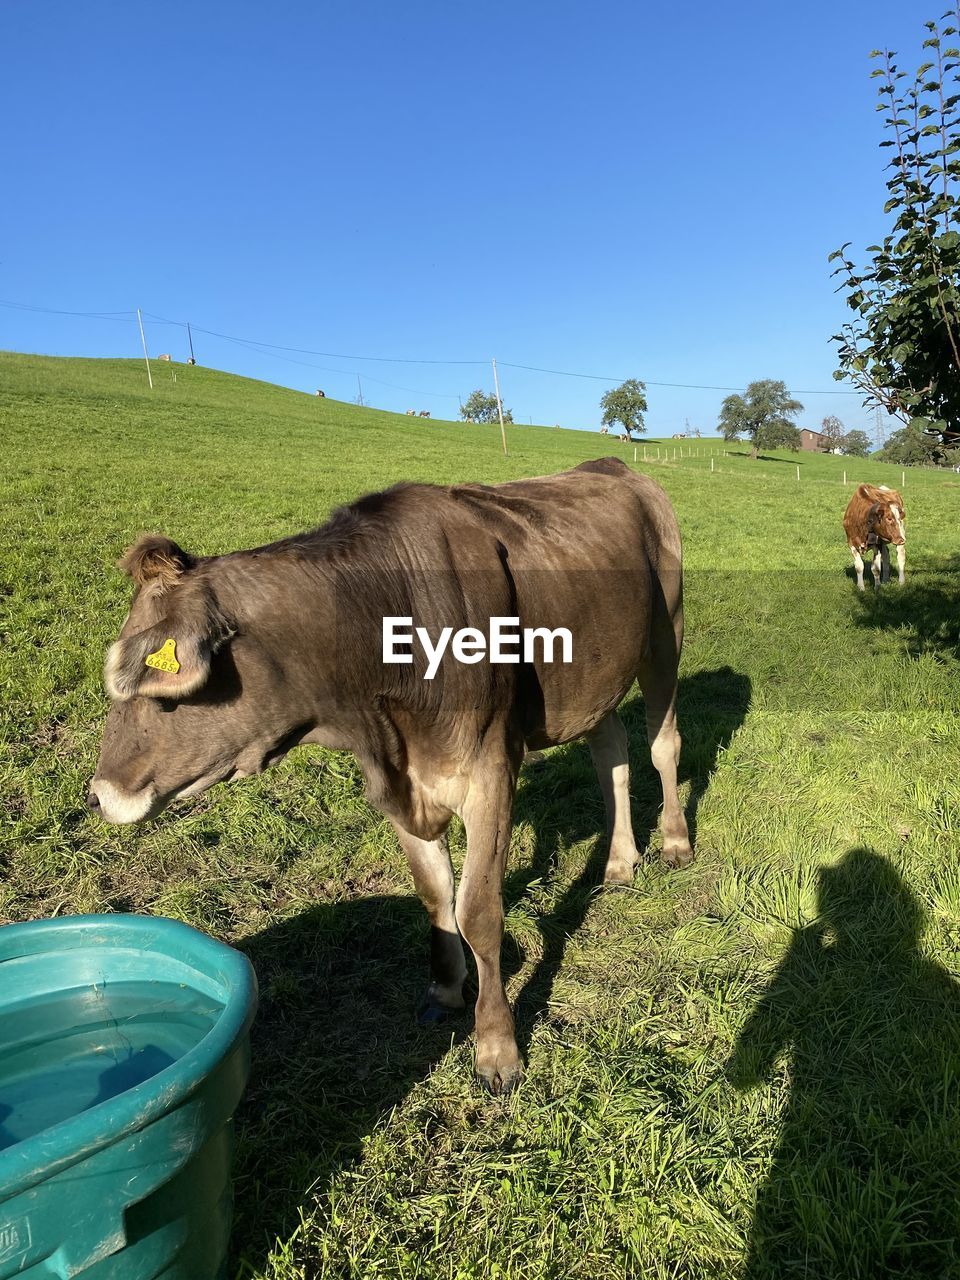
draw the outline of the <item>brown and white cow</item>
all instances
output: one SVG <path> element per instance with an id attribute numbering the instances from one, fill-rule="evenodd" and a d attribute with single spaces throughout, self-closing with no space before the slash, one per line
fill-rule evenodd
<path id="1" fill-rule="evenodd" d="M 675 515 L 662 488 L 609 457 L 561 474 L 492 486 L 402 484 L 341 509 L 321 528 L 261 548 L 212 557 L 193 557 L 164 536 L 143 537 L 120 562 L 136 584 L 129 614 L 105 661 L 105 685 L 112 700 L 88 804 L 108 822 L 129 823 L 155 816 L 176 798 L 196 795 L 219 782 L 256 774 L 301 743 L 354 751 L 363 771 L 369 801 L 391 818 L 432 924 L 431 979 L 421 1017 L 430 1022 L 463 1005 L 464 938 L 477 958 L 476 1070 L 492 1091 L 509 1090 L 521 1073 L 513 1021 L 501 979 L 502 886 L 516 782 L 524 752 L 586 736 L 604 795 L 609 835 L 607 882 L 629 883 L 638 859 L 631 821 L 627 737 L 615 710 L 636 677 L 643 691 L 651 754 L 663 786 L 663 860 L 681 866 L 693 857 L 677 787 L 680 740 L 675 717 L 678 662 L 683 633 L 681 543 Z M 408 664 L 385 663 L 384 618 L 406 618 L 436 641 L 443 628 L 485 630 L 496 617 L 518 621 L 522 628 L 571 631 L 571 661 L 547 661 L 546 644 L 497 663 L 447 649 L 430 679 L 425 653 L 414 643 Z M 457 890 L 445 835 L 454 812 L 464 821 L 468 850 Z"/>
<path id="2" fill-rule="evenodd" d="M 892 542 L 897 548 L 898 579 L 902 586 L 905 580 L 905 518 L 903 500 L 899 492 L 884 485 L 877 486 L 863 483 L 854 492 L 844 514 L 843 526 L 856 568 L 858 590 L 864 590 L 864 556 L 869 550 L 873 552 L 871 569 L 876 587 L 889 578 L 889 547 Z"/>

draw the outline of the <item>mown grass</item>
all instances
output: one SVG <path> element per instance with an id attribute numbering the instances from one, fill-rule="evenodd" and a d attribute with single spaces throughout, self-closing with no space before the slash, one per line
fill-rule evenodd
<path id="1" fill-rule="evenodd" d="M 93 909 L 172 914 L 243 947 L 262 981 L 250 1088 L 238 1119 L 236 1273 L 248 1277 L 598 1277 L 960 1276 L 960 947 L 957 482 L 950 474 L 907 472 L 908 586 L 855 598 L 841 527 L 843 476 L 900 483 L 900 472 L 873 463 L 786 454 L 751 462 L 744 451 L 701 440 L 699 456 L 639 463 L 670 491 L 685 531 L 688 635 L 681 682 L 682 781 L 697 833 L 698 861 L 680 873 L 660 868 L 653 834 L 658 796 L 635 701 L 624 712 L 633 745 L 635 822 L 646 856 L 631 890 L 600 893 L 602 805 L 585 746 L 576 743 L 523 770 L 507 885 L 506 967 L 529 1071 L 520 1090 L 505 1102 L 484 1097 L 470 1079 L 469 1020 L 418 1031 L 411 1016 L 426 970 L 427 926 L 388 825 L 367 807 L 352 758 L 312 749 L 296 753 L 273 772 L 196 799 L 140 829 L 106 829 L 82 805 L 105 705 L 99 679 L 103 653 L 125 614 L 128 588 L 111 564 L 137 532 L 157 527 L 202 553 L 259 543 L 320 522 L 335 504 L 399 479 L 491 481 L 561 469 L 605 452 L 634 453 L 594 435 L 517 426 L 504 460 L 496 430 L 398 418 L 182 365 L 161 368 L 152 395 L 137 362 L 0 357 L 4 457 L 0 661 L 3 721 L 0 917 L 10 920 Z"/>

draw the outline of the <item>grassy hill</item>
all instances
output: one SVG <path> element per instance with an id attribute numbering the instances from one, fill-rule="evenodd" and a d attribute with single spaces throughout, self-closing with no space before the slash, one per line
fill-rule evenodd
<path id="1" fill-rule="evenodd" d="M 263 988 L 251 1086 L 239 1120 L 236 1268 L 240 1276 L 567 1277 L 874 1277 L 960 1274 L 960 1001 L 958 633 L 957 476 L 907 471 L 908 586 L 855 597 L 840 522 L 852 481 L 901 482 L 901 471 L 875 462 L 779 453 L 751 462 L 746 447 L 712 442 L 646 442 L 646 469 L 671 493 L 686 537 L 687 628 L 680 701 L 683 791 L 695 816 L 698 861 L 680 873 L 660 868 L 654 826 L 659 789 L 643 741 L 641 706 L 628 701 L 637 836 L 649 845 L 632 891 L 595 892 L 603 851 L 601 797 L 583 744 L 558 749 L 522 776 L 507 884 L 507 969 L 529 1071 L 520 1092 L 504 1102 L 483 1097 L 470 1079 L 469 1019 L 427 1032 L 415 1029 L 411 1012 L 426 975 L 428 929 L 389 825 L 366 806 L 353 758 L 307 748 L 262 777 L 215 790 L 140 828 L 104 828 L 83 807 L 106 703 L 99 680 L 104 651 L 124 617 L 129 585 L 111 566 L 139 531 L 158 528 L 199 553 L 257 544 L 320 522 L 337 503 L 401 479 L 494 481 L 558 470 L 609 452 L 633 460 L 633 448 L 587 433 L 515 425 L 503 459 L 497 429 L 385 414 L 199 368 L 159 364 L 151 393 L 141 363 L 0 355 L 0 404 L 5 464 L 0 515 L 0 731 L 0 920 L 85 910 L 133 910 L 174 915 L 240 945 L 253 957 Z"/>

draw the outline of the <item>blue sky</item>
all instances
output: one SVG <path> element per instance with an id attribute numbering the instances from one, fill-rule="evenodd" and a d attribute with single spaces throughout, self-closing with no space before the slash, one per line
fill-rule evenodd
<path id="1" fill-rule="evenodd" d="M 35 0 L 5 7 L 0 24 L 0 105 L 9 123 L 4 142 L 5 198 L 0 205 L 0 299 L 55 311 L 144 313 L 193 323 L 199 363 L 350 400 L 362 378 L 364 397 L 377 407 L 457 416 L 457 396 L 493 384 L 488 365 L 407 362 L 499 360 L 504 398 L 519 420 L 595 428 L 605 382 L 528 372 L 514 364 L 648 381 L 649 432 L 713 428 L 724 392 L 653 385 L 671 383 L 737 388 L 758 377 L 782 378 L 805 405 L 803 426 L 836 412 L 849 427 L 873 425 L 855 395 L 841 394 L 829 338 L 846 316 L 825 259 L 845 239 L 864 247 L 884 233 L 882 153 L 869 50 L 897 48 L 909 69 L 919 63 L 923 20 L 940 12 L 900 0 L 810 0 L 801 8 L 754 2 L 662 4 L 528 0 L 467 5 L 431 1 L 326 3 L 170 0 L 156 6 Z M 62 316 L 0 306 L 0 348 L 74 355 L 137 355 L 136 322 Z M 186 331 L 147 319 L 150 350 L 186 358 Z M 329 355 L 267 351 L 209 336 L 201 330 Z"/>

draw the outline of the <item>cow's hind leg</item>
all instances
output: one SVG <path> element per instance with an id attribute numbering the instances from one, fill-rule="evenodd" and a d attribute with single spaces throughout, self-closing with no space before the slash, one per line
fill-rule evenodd
<path id="1" fill-rule="evenodd" d="M 454 875 L 445 836 L 426 842 L 393 823 L 411 869 L 416 889 L 427 911 L 431 925 L 431 951 L 430 982 L 418 1012 L 418 1021 L 424 1026 L 444 1020 L 450 1012 L 464 1008 L 462 989 L 466 973 L 464 950 L 456 922 Z"/>
<path id="2" fill-rule="evenodd" d="M 625 729 L 617 713 L 613 711 L 605 716 L 587 736 L 592 758 L 604 797 L 609 845 L 609 851 L 604 880 L 607 884 L 631 883 L 639 857 L 636 847 L 632 824 L 629 784 L 628 741 Z"/>
<path id="3" fill-rule="evenodd" d="M 681 739 L 676 722 L 677 677 L 679 658 L 679 644 L 675 642 L 673 632 L 663 625 L 654 628 L 650 652 L 638 671 L 638 680 L 644 697 L 647 726 L 652 762 L 660 777 L 663 795 L 663 806 L 661 822 L 663 841 L 662 859 L 665 864 L 678 867 L 687 865 L 694 857 L 685 816 L 679 800 L 677 775 L 681 746 Z"/>
<path id="4" fill-rule="evenodd" d="M 503 985 L 500 965 L 503 928 L 502 884 L 511 831 L 511 814 L 518 761 L 483 766 L 471 779 L 462 812 L 467 838 L 467 852 L 456 902 L 456 921 L 477 962 L 478 992 L 476 1007 L 476 1073 L 493 1094 L 508 1092 L 518 1081 L 522 1072 L 512 1016 Z"/>

